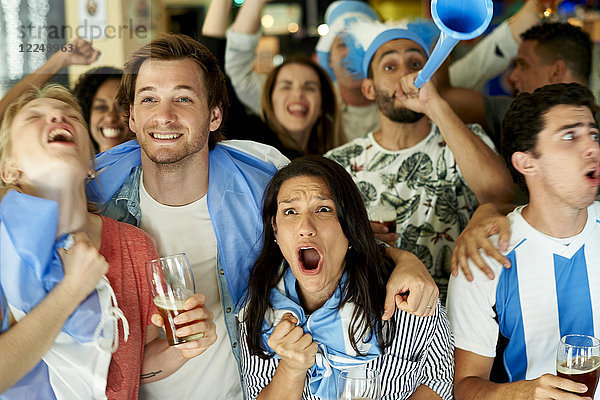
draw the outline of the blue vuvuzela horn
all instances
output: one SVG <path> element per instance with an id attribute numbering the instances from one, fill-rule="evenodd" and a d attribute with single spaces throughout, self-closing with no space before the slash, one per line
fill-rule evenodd
<path id="1" fill-rule="evenodd" d="M 441 32 L 439 39 L 431 55 L 418 75 L 415 81 L 415 86 L 420 89 L 431 77 L 448 56 L 459 40 L 470 40 L 482 34 L 487 28 L 492 18 L 493 10 L 492 0 L 431 0 L 431 12 L 433 20 Z"/>

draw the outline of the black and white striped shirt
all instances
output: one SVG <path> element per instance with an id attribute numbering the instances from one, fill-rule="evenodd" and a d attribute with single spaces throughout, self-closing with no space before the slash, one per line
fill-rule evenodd
<path id="1" fill-rule="evenodd" d="M 435 314 L 431 317 L 418 317 L 397 309 L 394 316 L 397 335 L 391 346 L 387 348 L 383 354 L 365 364 L 366 368 L 379 370 L 381 378 L 381 400 L 407 399 L 420 385 L 425 385 L 440 395 L 442 399 L 452 400 L 454 370 L 454 347 L 453 338 L 446 315 L 446 310 L 438 303 Z M 275 358 L 266 360 L 250 355 L 246 340 L 247 332 L 244 324 L 240 324 L 241 328 L 240 344 L 243 387 L 246 399 L 255 399 L 262 390 L 271 380 L 275 373 L 279 360 Z M 310 394 L 308 387 L 308 375 L 307 373 L 302 400 L 319 400 L 319 398 Z"/>

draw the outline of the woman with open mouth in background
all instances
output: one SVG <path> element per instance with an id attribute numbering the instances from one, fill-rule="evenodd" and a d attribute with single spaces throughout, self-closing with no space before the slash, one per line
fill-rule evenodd
<path id="1" fill-rule="evenodd" d="M 266 190 L 263 208 L 264 244 L 250 275 L 247 302 L 240 314 L 241 328 L 242 373 L 245 394 L 248 398 L 275 399 L 285 394 L 286 398 L 307 399 L 336 399 L 338 378 L 341 370 L 354 366 L 378 370 L 381 377 L 381 399 L 451 399 L 454 369 L 452 341 L 445 310 L 438 302 L 434 315 L 430 317 L 417 317 L 397 309 L 391 321 L 382 321 L 386 282 L 393 268 L 393 263 L 376 243 L 358 190 L 348 173 L 335 162 L 316 156 L 305 156 L 296 159 L 275 174 Z"/>
<path id="2" fill-rule="evenodd" d="M 323 154 L 329 150 L 346 142 L 341 116 L 341 112 L 331 80 L 328 75 L 318 64 L 308 57 L 300 54 L 287 56 L 285 61 L 265 74 L 253 70 L 258 39 L 259 19 L 265 2 L 254 1 L 245 4 L 238 13 L 234 23 L 227 33 L 225 57 L 225 69 L 231 80 L 237 96 L 253 113 L 261 116 L 263 124 L 262 128 L 255 124 L 252 129 L 232 129 L 230 122 L 226 122 L 225 136 L 231 139 L 246 139 L 265 143 L 275 147 L 290 159 L 307 154 Z M 214 8 L 218 8 L 222 1 L 213 1 L 209 10 L 212 18 L 205 20 L 205 31 L 208 24 L 212 33 L 223 31 L 230 8 L 225 8 L 226 12 L 211 12 Z M 250 117 L 241 115 L 239 108 L 231 108 L 229 119 L 246 120 Z"/>

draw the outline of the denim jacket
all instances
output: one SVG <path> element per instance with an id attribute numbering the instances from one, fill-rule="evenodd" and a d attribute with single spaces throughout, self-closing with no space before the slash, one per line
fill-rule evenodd
<path id="1" fill-rule="evenodd" d="M 262 224 L 261 219 L 262 199 L 265 187 L 277 169 L 277 167 L 235 148 L 218 145 L 209 154 L 209 184 L 207 201 L 209 212 L 217 240 L 217 274 L 226 324 L 234 355 L 239 365 L 239 334 L 236 315 L 245 294 L 249 272 L 262 247 Z M 141 218 L 139 202 L 139 189 L 141 173 L 141 165 L 133 169 L 122 185 L 102 209 L 102 214 L 122 222 L 139 226 Z"/>

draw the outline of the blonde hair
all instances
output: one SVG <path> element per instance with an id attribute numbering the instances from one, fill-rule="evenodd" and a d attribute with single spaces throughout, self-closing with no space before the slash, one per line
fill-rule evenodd
<path id="1" fill-rule="evenodd" d="M 62 86 L 57 84 L 51 84 L 40 88 L 33 85 L 12 103 L 8 107 L 5 112 L 0 127 L 0 169 L 4 164 L 9 156 L 11 145 L 11 131 L 14 120 L 18 113 L 28 104 L 33 100 L 42 99 L 54 99 L 62 102 L 68 105 L 78 113 L 83 115 L 81 108 L 75 98 L 69 90 Z M 0 200 L 11 189 L 20 190 L 15 184 L 6 184 L 3 179 L 0 179 Z M 87 131 L 88 128 L 82 116 L 81 121 Z M 93 148 L 91 148 L 91 154 L 93 154 Z"/>

